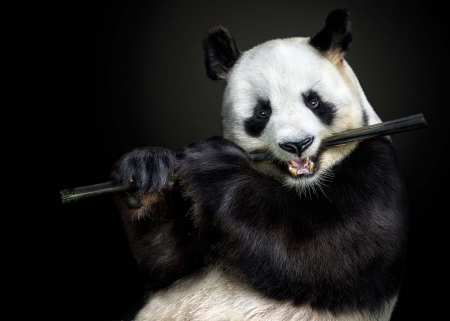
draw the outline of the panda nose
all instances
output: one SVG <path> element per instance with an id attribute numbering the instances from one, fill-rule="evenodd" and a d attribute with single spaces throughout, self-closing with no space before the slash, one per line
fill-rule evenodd
<path id="1" fill-rule="evenodd" d="M 295 154 L 299 155 L 311 145 L 314 139 L 314 136 L 310 136 L 298 142 L 293 142 L 279 143 L 279 146 L 283 149 L 291 153 L 295 153 Z"/>

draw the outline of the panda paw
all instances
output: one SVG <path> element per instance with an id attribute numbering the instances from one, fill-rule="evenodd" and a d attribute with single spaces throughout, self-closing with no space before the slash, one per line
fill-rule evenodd
<path id="1" fill-rule="evenodd" d="M 124 185 L 136 187 L 138 192 L 152 192 L 161 190 L 168 184 L 170 177 L 175 166 L 176 159 L 174 151 L 157 147 L 136 149 L 123 155 L 113 166 L 111 174 L 111 178 Z"/>
<path id="2" fill-rule="evenodd" d="M 251 158 L 247 152 L 231 141 L 220 137 L 213 137 L 203 141 L 189 145 L 177 152 L 176 157 L 177 157 L 176 174 L 182 186 L 191 191 L 197 190 L 197 193 L 203 194 L 207 189 L 209 194 L 213 188 L 221 186 L 223 188 L 226 184 L 238 179 L 243 175 L 247 175 L 253 167 Z"/>

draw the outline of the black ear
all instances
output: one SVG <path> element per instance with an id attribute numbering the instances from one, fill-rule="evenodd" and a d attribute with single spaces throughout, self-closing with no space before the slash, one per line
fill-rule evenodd
<path id="1" fill-rule="evenodd" d="M 207 34 L 203 42 L 204 59 L 206 70 L 208 77 L 213 80 L 226 79 L 227 74 L 242 54 L 237 47 L 234 39 L 226 28 L 220 25 L 209 29 Z"/>
<path id="2" fill-rule="evenodd" d="M 329 12 L 326 19 L 324 28 L 315 35 L 309 39 L 310 44 L 324 54 L 333 64 L 337 64 L 343 59 L 346 52 L 348 52 L 352 42 L 351 23 L 350 14 L 347 9 L 338 9 L 333 11 Z"/>

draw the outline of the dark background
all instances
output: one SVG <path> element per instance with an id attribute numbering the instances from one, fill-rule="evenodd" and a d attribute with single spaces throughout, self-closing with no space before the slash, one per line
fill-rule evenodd
<path id="1" fill-rule="evenodd" d="M 46 73 L 51 79 L 47 103 L 53 107 L 52 117 L 47 118 L 52 155 L 47 162 L 51 167 L 51 187 L 45 191 L 56 213 L 52 223 L 58 227 L 47 248 L 50 252 L 48 284 L 55 285 L 53 306 L 66 315 L 79 315 L 85 320 L 117 320 L 125 318 L 139 300 L 143 289 L 138 271 L 128 249 L 120 220 L 110 194 L 72 204 L 61 205 L 59 190 L 109 181 L 110 168 L 120 156 L 136 147 L 155 146 L 177 149 L 189 143 L 221 134 L 220 107 L 224 82 L 215 83 L 207 79 L 204 68 L 201 42 L 207 29 L 220 23 L 230 30 L 241 50 L 246 50 L 266 40 L 297 36 L 312 36 L 323 27 L 327 12 L 337 8 L 349 8 L 352 18 L 354 43 L 346 58 L 358 77 L 369 100 L 383 121 L 423 113 L 428 123 L 428 128 L 392 136 L 398 152 L 410 199 L 411 223 L 405 282 L 392 320 L 429 320 L 440 314 L 446 293 L 437 292 L 446 281 L 447 273 L 442 258 L 448 254 L 447 227 L 443 219 L 448 213 L 446 198 L 449 178 L 445 156 L 449 134 L 448 77 L 449 52 L 444 48 L 448 41 L 444 7 L 433 1 L 413 2 L 353 1 L 160 1 L 82 1 L 49 6 L 45 16 L 40 22 L 47 27 L 48 47 L 44 48 Z"/>

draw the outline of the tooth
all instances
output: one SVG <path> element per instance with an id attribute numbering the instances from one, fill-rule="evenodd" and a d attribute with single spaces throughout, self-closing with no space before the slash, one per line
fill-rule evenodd
<path id="1" fill-rule="evenodd" d="M 297 175 L 298 173 L 297 174 L 297 169 L 294 168 L 290 166 L 288 168 L 291 174 L 293 175 Z"/>

